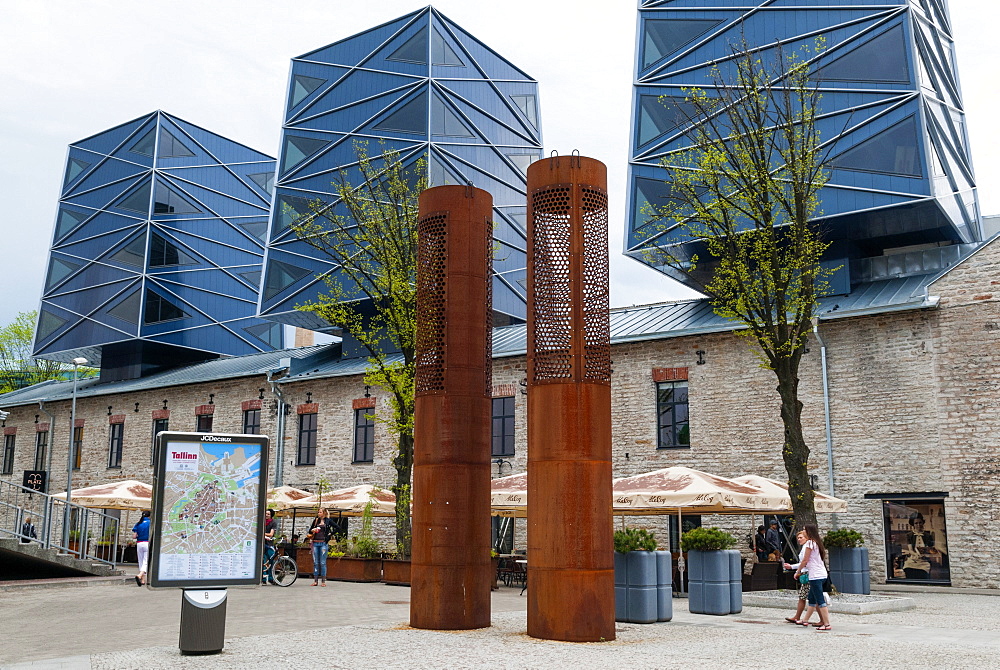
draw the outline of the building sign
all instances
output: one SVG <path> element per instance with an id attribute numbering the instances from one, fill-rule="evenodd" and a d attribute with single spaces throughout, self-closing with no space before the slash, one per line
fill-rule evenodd
<path id="1" fill-rule="evenodd" d="M 149 576 L 149 584 L 154 587 L 204 588 L 260 584 L 263 517 L 265 506 L 267 449 L 268 441 L 265 436 L 162 432 L 157 437 Z"/>
<path id="2" fill-rule="evenodd" d="M 883 510 L 886 538 L 887 581 L 921 583 L 950 583 L 950 573 L 944 503 L 943 499 L 925 500 L 883 500 Z"/>
<path id="3" fill-rule="evenodd" d="M 45 492 L 46 486 L 47 472 L 43 470 L 24 470 L 23 475 L 22 486 L 29 489 L 40 492 Z"/>

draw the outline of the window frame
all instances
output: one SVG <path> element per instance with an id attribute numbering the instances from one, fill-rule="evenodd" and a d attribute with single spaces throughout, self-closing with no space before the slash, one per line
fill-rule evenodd
<path id="1" fill-rule="evenodd" d="M 155 465 L 155 455 L 156 437 L 159 432 L 169 430 L 169 418 L 158 418 L 152 420 L 151 431 L 150 456 L 150 464 L 151 466 Z M 158 427 L 162 424 L 162 428 Z"/>
<path id="2" fill-rule="evenodd" d="M 4 435 L 3 459 L 0 468 L 0 474 L 13 474 L 16 440 L 16 434 Z"/>
<path id="3" fill-rule="evenodd" d="M 200 433 L 212 433 L 214 424 L 214 414 L 198 414 L 196 417 L 196 427 L 195 432 Z M 207 429 L 202 425 L 207 423 Z"/>
<path id="4" fill-rule="evenodd" d="M 360 408 L 354 410 L 354 436 L 353 463 L 372 463 L 374 459 L 374 441 L 375 433 L 374 412 L 373 408 Z M 359 445 L 360 447 L 360 458 L 359 455 Z"/>
<path id="5" fill-rule="evenodd" d="M 318 422 L 318 413 L 303 413 L 299 415 L 296 457 L 296 466 L 316 466 L 316 461 Z M 312 424 L 307 426 L 307 422 Z"/>
<path id="6" fill-rule="evenodd" d="M 124 423 L 113 423 L 109 425 L 109 446 L 108 469 L 120 469 L 122 465 L 124 434 Z"/>
<path id="7" fill-rule="evenodd" d="M 260 434 L 261 420 L 261 409 L 248 409 L 243 411 L 243 434 Z M 253 415 L 255 415 L 256 421 L 252 423 L 247 421 Z M 254 430 L 250 430 L 250 428 L 254 428 Z"/>
<path id="8" fill-rule="evenodd" d="M 72 469 L 77 471 L 81 469 L 82 463 L 82 447 L 84 431 L 84 426 L 75 426 L 73 430 L 72 446 L 73 450 L 73 464 Z"/>
<path id="9" fill-rule="evenodd" d="M 46 466 L 46 456 L 48 455 L 49 443 L 49 430 L 43 431 L 36 431 L 34 459 L 34 470 L 49 470 Z"/>
<path id="10" fill-rule="evenodd" d="M 689 384 L 688 380 L 670 380 L 655 383 L 656 435 L 657 449 L 690 449 L 690 419 Z M 685 391 L 683 403 L 673 400 L 665 401 L 661 399 L 661 392 L 668 387 L 672 390 L 684 387 Z M 665 429 L 669 429 L 670 435 L 676 436 L 684 429 L 678 429 L 679 424 L 687 427 L 687 443 L 674 442 L 666 443 L 663 438 Z M 682 404 L 685 408 L 683 421 L 678 421 L 676 408 Z M 665 411 L 669 411 L 670 419 L 669 423 L 663 421 Z"/>
<path id="11" fill-rule="evenodd" d="M 515 456 L 516 448 L 516 426 L 515 422 L 516 412 L 516 396 L 499 396 L 492 398 L 491 407 L 491 457 L 499 458 Z M 498 439 L 501 446 L 497 449 Z M 510 428 L 509 435 L 507 430 L 508 424 Z M 498 434 L 497 428 L 499 424 L 500 429 Z M 506 411 L 509 403 L 509 413 Z M 499 410 L 498 414 L 498 402 L 499 401 Z"/>

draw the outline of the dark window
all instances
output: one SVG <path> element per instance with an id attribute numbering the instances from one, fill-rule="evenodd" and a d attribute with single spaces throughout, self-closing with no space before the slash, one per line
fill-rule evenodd
<path id="1" fill-rule="evenodd" d="M 264 295 L 264 299 L 271 299 L 299 280 L 311 274 L 311 272 L 303 268 L 279 261 L 273 261 L 268 264 L 267 273 L 265 278 Z"/>
<path id="2" fill-rule="evenodd" d="M 269 193 L 273 193 L 274 172 L 265 172 L 261 173 L 256 173 L 246 175 L 263 190 Z M 260 234 L 258 237 L 262 237 Z"/>
<path id="3" fill-rule="evenodd" d="M 109 453 L 108 468 L 120 468 L 122 463 L 123 441 L 123 432 L 124 424 L 110 424 L 109 437 Z"/>
<path id="4" fill-rule="evenodd" d="M 14 463 L 15 435 L 6 435 L 4 441 L 4 448 L 2 466 L 2 474 L 12 474 L 13 472 Z"/>
<path id="5" fill-rule="evenodd" d="M 148 214 L 151 191 L 151 184 L 147 181 L 140 187 L 119 201 L 116 206 L 122 209 L 138 213 L 144 216 Z"/>
<path id="6" fill-rule="evenodd" d="M 422 93 L 394 111 L 373 129 L 419 134 L 425 134 L 427 130 L 427 102 L 425 93 Z"/>
<path id="7" fill-rule="evenodd" d="M 68 162 L 64 180 L 64 187 L 74 180 L 83 170 L 90 166 L 90 163 L 74 158 L 70 158 Z"/>
<path id="8" fill-rule="evenodd" d="M 167 130 L 163 129 L 160 134 L 160 144 L 157 153 L 159 157 L 191 157 L 195 155 L 179 140 Z"/>
<path id="9" fill-rule="evenodd" d="M 299 425 L 297 459 L 296 465 L 315 465 L 316 461 L 317 413 L 299 414 Z"/>
<path id="10" fill-rule="evenodd" d="M 819 68 L 813 76 L 813 80 L 901 82 L 908 83 L 910 79 L 907 57 L 908 50 L 902 25 L 898 25 L 867 42 L 848 51 L 828 64 Z"/>
<path id="11" fill-rule="evenodd" d="M 688 414 L 688 381 L 683 381 L 657 383 L 657 426 L 658 432 L 657 445 L 659 449 L 670 448 L 685 448 L 690 446 Z"/>
<path id="12" fill-rule="evenodd" d="M 58 240 L 64 236 L 87 218 L 86 214 L 66 209 L 60 209 L 57 221 L 57 227 L 55 236 Z"/>
<path id="13" fill-rule="evenodd" d="M 197 423 L 196 432 L 203 433 L 211 433 L 213 428 L 213 422 L 214 414 L 202 414 L 197 416 Z"/>
<path id="14" fill-rule="evenodd" d="M 74 428 L 73 435 L 73 469 L 78 471 L 81 467 L 83 434 L 84 429 L 82 425 Z"/>
<path id="15" fill-rule="evenodd" d="M 282 171 L 284 172 L 297 165 L 310 156 L 316 153 L 331 143 L 327 141 L 306 137 L 288 135 L 286 139 L 284 150 L 283 163 Z"/>
<path id="16" fill-rule="evenodd" d="M 944 499 L 934 499 L 900 500 L 883 500 L 883 511 L 885 534 L 885 554 L 887 562 L 887 582 L 950 584 L 950 568 L 945 519 Z"/>
<path id="17" fill-rule="evenodd" d="M 243 418 L 243 434 L 260 434 L 260 414 L 261 410 L 257 409 L 252 409 L 244 411 Z"/>
<path id="18" fill-rule="evenodd" d="M 421 30 L 411 37 L 391 54 L 385 58 L 391 60 L 423 64 L 427 61 L 427 30 Z"/>
<path id="19" fill-rule="evenodd" d="M 130 148 L 130 151 L 146 156 L 153 157 L 154 153 L 156 137 L 155 133 L 155 129 L 151 129 Z"/>
<path id="20" fill-rule="evenodd" d="M 158 294 L 147 290 L 146 295 L 146 305 L 144 318 L 147 324 L 154 324 L 184 318 L 189 316 L 188 314 L 172 303 Z"/>
<path id="21" fill-rule="evenodd" d="M 263 324 L 258 324 L 244 328 L 250 334 L 276 349 L 282 348 L 283 344 L 283 324 L 277 323 L 265 323 Z"/>
<path id="22" fill-rule="evenodd" d="M 643 49 L 643 67 L 646 67 L 675 52 L 705 33 L 722 21 L 711 19 L 668 19 L 666 20 L 646 20 L 645 25 L 645 39 Z"/>
<path id="23" fill-rule="evenodd" d="M 511 98 L 529 121 L 531 125 L 537 128 L 537 109 L 535 95 L 512 95 Z"/>
<path id="24" fill-rule="evenodd" d="M 178 246 L 159 235 L 154 234 L 151 238 L 149 266 L 155 267 L 196 264 L 198 261 L 182 251 Z"/>
<path id="25" fill-rule="evenodd" d="M 154 419 L 152 426 L 151 448 L 150 453 L 150 463 L 151 465 L 155 464 L 155 451 L 156 437 L 158 433 L 169 430 L 169 419 Z"/>
<path id="26" fill-rule="evenodd" d="M 650 96 L 640 96 L 639 141 L 640 146 L 685 124 L 688 118 L 694 118 L 696 114 L 695 106 L 681 98 Z"/>
<path id="27" fill-rule="evenodd" d="M 492 399 L 492 456 L 513 456 L 515 452 L 514 433 L 515 397 L 500 397 Z"/>
<path id="28" fill-rule="evenodd" d="M 432 40 L 432 62 L 435 65 L 452 66 L 463 66 L 463 62 L 438 31 L 434 29 Z"/>
<path id="29" fill-rule="evenodd" d="M 920 167 L 918 153 L 919 142 L 915 118 L 911 116 L 889 128 L 880 132 L 837 156 L 830 163 L 831 167 L 859 171 L 920 176 Z"/>
<path id="30" fill-rule="evenodd" d="M 46 470 L 46 458 L 48 443 L 48 439 L 49 435 L 48 431 L 36 432 L 36 439 L 34 463 L 34 470 Z"/>
<path id="31" fill-rule="evenodd" d="M 119 262 L 141 268 L 145 264 L 146 244 L 146 236 L 143 234 L 134 239 L 121 249 L 114 254 L 111 258 Z"/>
<path id="32" fill-rule="evenodd" d="M 301 75 L 296 75 L 293 79 L 291 98 L 289 108 L 294 107 L 307 97 L 321 85 L 326 82 L 325 80 Z M 262 186 L 266 190 L 270 190 L 269 188 Z M 248 175 L 252 178 L 255 175 Z"/>
<path id="33" fill-rule="evenodd" d="M 108 314 L 132 324 L 138 324 L 141 301 L 141 292 L 137 290 L 127 296 L 115 306 L 107 310 Z"/>
<path id="34" fill-rule="evenodd" d="M 178 193 L 163 184 L 157 184 L 154 201 L 154 215 L 185 214 L 199 213 L 202 211 Z"/>
<path id="35" fill-rule="evenodd" d="M 373 409 L 359 409 L 355 410 L 354 452 L 353 459 L 354 462 L 372 462 L 374 449 L 374 430 Z"/>

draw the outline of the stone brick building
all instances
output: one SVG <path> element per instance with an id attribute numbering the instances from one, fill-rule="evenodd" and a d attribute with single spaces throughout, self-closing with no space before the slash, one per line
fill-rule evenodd
<path id="1" fill-rule="evenodd" d="M 873 581 L 896 580 L 1000 588 L 1000 551 L 993 540 L 1000 532 L 1000 241 L 994 239 L 942 274 L 878 281 L 865 291 L 823 299 L 817 332 L 803 361 L 800 384 L 812 470 L 819 490 L 830 491 L 821 355 L 826 344 L 834 493 L 849 502 L 849 511 L 820 523 L 863 531 L 870 549 Z M 384 407 L 378 389 L 365 387 L 362 360 L 339 358 L 336 345 L 322 345 L 202 363 L 136 380 L 107 383 L 87 379 L 79 384 L 77 422 L 82 429 L 79 466 L 73 487 L 119 479 L 151 480 L 150 451 L 155 421 L 166 419 L 170 430 L 196 431 L 243 432 L 248 426 L 273 438 L 270 479 L 312 490 L 322 477 L 336 487 L 365 483 L 391 485 L 394 439 L 378 421 L 372 425 L 365 412 Z M 753 473 L 784 480 L 780 454 L 782 434 L 773 374 L 761 367 L 747 344 L 702 301 L 615 309 L 612 315 L 614 471 L 620 477 L 678 464 L 729 476 Z M 20 482 L 21 472 L 43 462 L 51 472 L 51 491 L 63 491 L 68 450 L 71 383 L 49 382 L 0 396 L 0 408 L 11 413 L 4 424 L 3 479 Z M 522 472 L 526 466 L 525 327 L 509 326 L 494 331 L 494 475 Z M 744 536 L 750 522 L 744 517 L 706 517 L 700 522 L 729 528 Z M 907 559 L 908 543 L 922 547 L 929 566 Z M 111 438 L 122 425 L 120 463 Z M 665 520 L 634 519 L 667 531 Z M 52 453 L 36 454 L 39 433 Z"/>

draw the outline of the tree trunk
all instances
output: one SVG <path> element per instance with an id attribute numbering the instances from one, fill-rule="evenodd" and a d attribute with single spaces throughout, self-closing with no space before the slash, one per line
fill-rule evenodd
<path id="1" fill-rule="evenodd" d="M 413 462 L 413 435 L 407 432 L 399 434 L 398 443 L 398 452 L 393 461 L 397 474 L 396 483 L 391 489 L 396 497 L 396 544 L 398 554 L 402 557 L 409 557 L 411 553 L 411 520 L 410 515 L 411 485 Z"/>
<path id="2" fill-rule="evenodd" d="M 814 504 L 814 493 L 810 483 L 808 468 L 809 449 L 804 439 L 801 422 L 802 404 L 798 397 L 798 370 L 801 352 L 796 351 L 793 357 L 778 360 L 774 368 L 778 383 L 777 390 L 781 399 L 780 411 L 784 429 L 784 444 L 782 453 L 789 484 L 789 491 L 796 528 L 801 529 L 805 523 L 817 523 Z"/>

